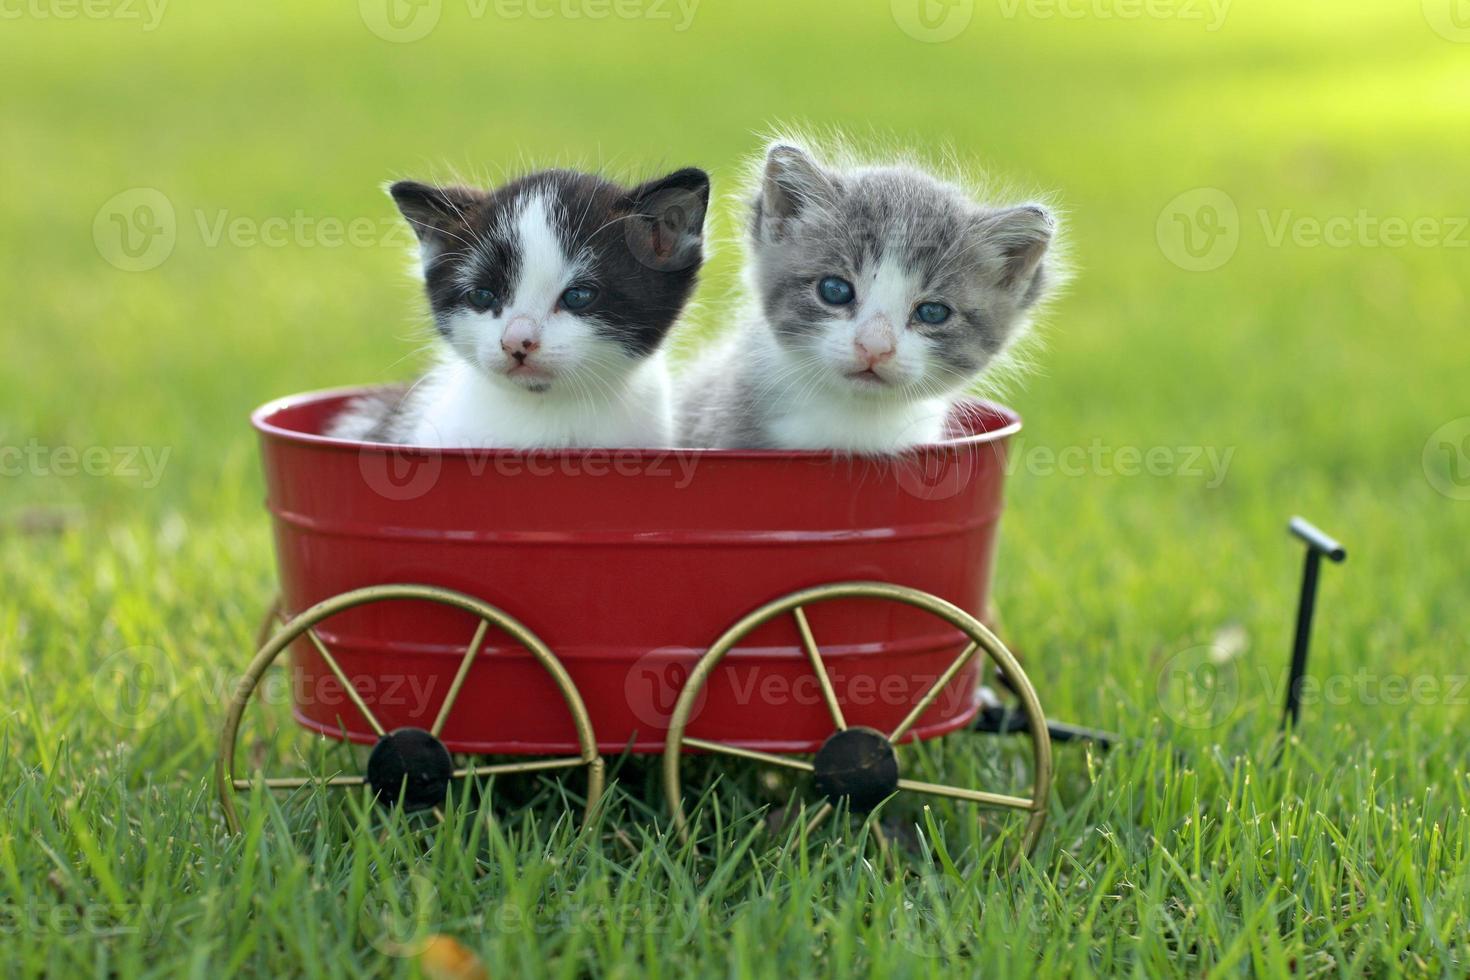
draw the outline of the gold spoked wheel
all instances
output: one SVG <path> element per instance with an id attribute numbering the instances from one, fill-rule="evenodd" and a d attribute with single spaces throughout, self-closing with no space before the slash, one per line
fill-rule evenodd
<path id="1" fill-rule="evenodd" d="M 881 582 L 849 582 L 813 587 L 790 594 L 760 607 L 731 626 L 696 664 L 675 705 L 667 737 L 663 765 L 665 791 L 672 818 L 681 837 L 688 839 L 688 822 L 683 805 L 679 764 L 686 749 L 723 755 L 810 774 L 819 792 L 827 797 L 809 821 L 808 830 L 814 829 L 834 811 L 836 801 L 847 800 L 854 810 L 867 810 L 895 792 L 910 792 L 954 799 L 1028 814 L 1017 860 L 1034 849 L 1045 822 L 1052 770 L 1051 744 L 1035 689 L 1012 654 L 979 620 L 947 601 L 915 589 Z M 970 641 L 890 732 L 848 724 L 804 609 L 835 599 L 871 599 L 898 602 L 924 610 L 962 631 Z M 770 753 L 690 736 L 685 733 L 699 693 L 726 654 L 762 624 L 789 614 L 793 619 L 835 729 L 813 758 Z M 1026 795 L 1018 796 L 902 778 L 896 750 L 946 687 L 982 649 L 993 660 L 1018 694 L 1026 714 L 1032 749 L 1033 784 Z"/>
<path id="2" fill-rule="evenodd" d="M 226 823 L 233 834 L 242 830 L 234 796 L 258 785 L 271 790 L 298 790 L 309 787 L 372 787 L 383 802 L 399 801 L 406 809 L 438 809 L 452 780 L 587 767 L 587 783 L 584 822 L 589 819 L 603 791 L 604 768 L 588 714 L 576 688 L 560 661 L 534 633 L 503 611 L 473 597 L 435 586 L 405 584 L 365 587 L 324 600 L 292 618 L 264 642 L 234 690 L 222 730 L 216 763 L 216 782 Z M 354 683 L 316 631 L 315 626 L 345 610 L 370 603 L 404 599 L 430 601 L 466 611 L 479 620 L 430 729 L 407 728 L 386 731 Z M 267 672 L 289 646 L 304 634 L 343 689 L 344 694 L 378 736 L 364 772 L 311 776 L 269 776 L 259 772 L 243 777 L 236 774 L 237 741 L 245 709 Z M 575 723 L 580 755 L 495 764 L 459 766 L 439 739 L 491 625 L 496 627 L 525 647 L 554 680 Z M 281 611 L 277 604 L 269 616 L 280 621 Z"/>
<path id="3" fill-rule="evenodd" d="M 255 648 L 258 650 L 264 647 L 276 630 L 285 623 L 283 599 L 278 593 L 272 600 L 257 629 L 255 637 Z"/>

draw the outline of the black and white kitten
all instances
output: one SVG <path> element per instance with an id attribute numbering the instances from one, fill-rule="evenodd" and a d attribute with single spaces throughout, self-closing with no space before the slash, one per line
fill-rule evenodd
<path id="1" fill-rule="evenodd" d="M 390 193 L 418 236 L 427 295 L 442 347 L 439 361 L 402 399 L 358 399 L 331 424 L 328 434 L 346 438 L 441 447 L 647 447 L 673 444 L 671 391 L 661 347 L 694 289 L 703 254 L 703 227 L 709 192 L 708 175 L 691 167 L 629 189 L 594 175 L 564 170 L 542 170 L 491 190 L 432 186 L 408 180 L 391 185 Z"/>
<path id="2" fill-rule="evenodd" d="M 688 447 L 821 449 L 882 454 L 941 440 L 954 400 L 1026 329 L 1030 313 L 1056 280 L 1056 269 L 1048 257 L 1056 226 L 1052 212 L 1038 204 L 993 208 L 976 203 L 962 189 L 909 165 L 826 167 L 805 150 L 784 139 L 768 146 L 751 209 L 745 270 L 749 301 L 732 336 L 696 360 L 680 380 L 679 443 Z"/>

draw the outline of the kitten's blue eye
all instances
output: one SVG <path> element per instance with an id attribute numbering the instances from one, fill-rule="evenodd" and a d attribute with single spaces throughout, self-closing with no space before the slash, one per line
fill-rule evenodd
<path id="1" fill-rule="evenodd" d="M 493 290 L 486 288 L 477 288 L 469 290 L 464 297 L 469 305 L 476 310 L 482 312 L 495 305 L 496 295 Z"/>
<path id="2" fill-rule="evenodd" d="M 845 279 L 835 276 L 827 276 L 820 280 L 817 287 L 818 294 L 825 303 L 838 306 L 848 304 L 854 299 L 855 293 L 852 284 Z"/>
<path id="3" fill-rule="evenodd" d="M 919 304 L 915 311 L 917 318 L 923 323 L 935 325 L 945 322 L 950 316 L 952 312 L 948 306 L 935 302 L 925 302 Z"/>
<path id="4" fill-rule="evenodd" d="M 593 302 L 598 293 L 594 287 L 586 286 L 573 286 L 564 291 L 561 297 L 561 306 L 570 311 L 577 311 L 585 308 Z"/>

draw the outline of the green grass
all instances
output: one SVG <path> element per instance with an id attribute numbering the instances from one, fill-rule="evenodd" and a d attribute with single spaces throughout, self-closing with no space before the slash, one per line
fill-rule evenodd
<path id="1" fill-rule="evenodd" d="M 1470 415 L 1465 181 L 1470 177 L 1470 48 L 1434 32 L 1419 5 L 1235 2 L 1217 31 L 1187 19 L 1043 16 L 1048 7 L 978 2 L 971 26 L 949 43 L 920 44 L 897 28 L 886 4 L 701 4 L 686 31 L 660 20 L 504 19 L 446 0 L 440 26 L 418 43 L 390 44 L 366 30 L 353 4 L 170 5 L 154 31 L 135 21 L 42 18 L 15 4 L 0 23 L 1 446 L 45 452 L 0 479 L 0 955 L 9 972 L 95 975 L 412 975 L 419 932 L 454 935 L 499 975 L 1029 974 L 1463 975 L 1470 967 L 1470 853 L 1466 579 L 1470 500 L 1458 498 L 1440 427 Z M 504 803 L 456 809 L 437 830 L 387 818 L 331 793 L 253 804 L 244 836 L 227 835 L 206 780 L 227 677 L 244 667 L 275 577 L 248 409 L 288 391 L 408 375 L 420 311 L 396 244 L 331 247 L 309 232 L 278 246 L 209 240 L 219 218 L 313 217 L 392 224 L 382 180 L 412 174 L 497 174 L 526 160 L 602 163 L 637 171 L 699 162 L 728 190 L 759 129 L 799 120 L 939 148 L 1022 185 L 1054 190 L 1066 207 L 1080 277 L 1051 320 L 1038 372 L 1007 396 L 1028 419 L 1005 522 L 997 596 L 1050 714 L 1124 730 L 1137 744 L 1108 756 L 1062 746 L 1049 827 L 1032 864 L 1007 874 L 1002 823 L 962 807 L 892 808 L 903 872 L 886 868 L 856 827 L 796 842 L 755 811 L 786 796 L 739 765 L 710 772 L 698 853 L 671 837 L 648 765 L 626 763 L 597 832 L 578 837 L 569 822 L 578 781 L 512 785 Z M 1347 541 L 1351 561 L 1325 573 L 1313 673 L 1322 682 L 1280 767 L 1270 765 L 1300 555 L 1282 531 L 1290 513 L 1307 513 Z M 103 260 L 92 233 L 102 203 L 133 187 L 157 188 L 177 213 L 177 246 L 156 269 L 128 273 Z M 1155 237 L 1165 207 L 1181 192 L 1223 189 L 1238 208 L 1239 249 L 1213 271 L 1182 270 Z M 1096 442 L 1106 450 L 1203 447 L 1231 460 L 1222 474 L 1131 475 L 1088 462 L 1074 476 L 1048 467 L 1046 455 Z M 992 786 L 1015 771 L 1017 745 L 956 738 L 924 746 L 915 765 L 930 778 Z M 1283 217 L 1321 221 L 1359 214 L 1430 223 L 1432 243 L 1385 245 L 1356 230 L 1340 248 L 1272 238 Z M 726 246 L 707 274 L 697 327 L 717 326 L 736 267 Z M 159 480 L 125 472 L 116 446 L 168 454 Z M 103 448 L 100 476 L 68 475 L 57 447 Z M 1208 689 L 1189 688 L 1201 645 L 1231 650 Z M 121 668 L 142 668 L 146 699 L 130 701 Z M 303 744 L 283 725 L 266 752 Z M 725 235 L 739 226 L 728 202 L 716 217 Z"/>

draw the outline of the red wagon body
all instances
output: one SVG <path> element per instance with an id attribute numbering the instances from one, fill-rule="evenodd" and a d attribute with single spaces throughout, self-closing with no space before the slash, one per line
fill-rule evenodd
<path id="1" fill-rule="evenodd" d="M 728 626 L 760 604 L 804 587 L 856 579 L 889 582 L 924 590 L 983 619 L 1002 497 L 1006 442 L 1020 426 L 1016 415 L 992 403 L 968 402 L 952 418 L 955 439 L 890 461 L 822 453 L 689 450 L 437 451 L 335 440 L 318 433 L 358 390 L 312 394 L 276 401 L 256 411 L 284 605 L 290 613 L 361 586 L 416 582 L 456 590 L 498 605 L 538 635 L 560 659 L 584 699 L 601 751 L 661 752 L 670 714 L 689 669 Z M 449 689 L 477 621 L 467 612 L 418 600 L 395 600 L 346 609 L 316 630 L 386 728 L 428 727 Z M 812 607 L 809 619 L 850 722 L 889 731 L 963 648 L 964 636 L 946 623 L 900 604 L 846 598 Z M 833 729 L 793 621 L 782 619 L 765 624 L 724 657 L 688 723 L 690 735 L 771 752 L 814 752 Z M 492 630 L 441 736 L 451 751 L 490 754 L 562 754 L 578 752 L 577 732 L 553 681 L 524 648 Z M 300 638 L 292 645 L 294 712 L 300 723 L 325 734 L 370 744 L 377 738 L 311 645 Z M 977 711 L 977 657 L 956 675 L 913 731 L 923 739 L 966 725 Z"/>

